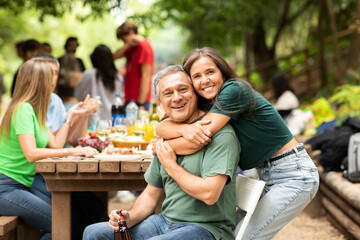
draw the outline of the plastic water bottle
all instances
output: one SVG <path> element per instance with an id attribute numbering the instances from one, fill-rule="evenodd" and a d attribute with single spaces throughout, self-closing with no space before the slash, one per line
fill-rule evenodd
<path id="1" fill-rule="evenodd" d="M 98 101 L 99 105 L 100 105 L 98 111 L 96 113 L 89 117 L 88 124 L 88 128 L 93 131 L 97 130 L 96 129 L 96 124 L 99 119 L 100 121 L 100 112 L 102 101 L 101 103 L 101 98 L 102 97 L 98 96 L 93 97 Z"/>
<path id="2" fill-rule="evenodd" d="M 131 125 L 134 124 L 137 119 L 138 115 L 138 107 L 134 100 L 131 100 L 129 104 L 126 107 L 126 113 L 125 115 Z"/>
<path id="3" fill-rule="evenodd" d="M 120 94 L 117 93 L 115 96 L 115 98 L 112 104 L 111 112 L 112 116 L 112 126 L 114 126 L 114 122 L 116 118 L 123 118 L 125 114 L 125 108 L 121 99 Z"/>

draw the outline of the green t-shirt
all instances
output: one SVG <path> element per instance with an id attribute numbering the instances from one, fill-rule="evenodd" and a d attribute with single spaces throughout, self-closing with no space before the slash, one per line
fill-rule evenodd
<path id="1" fill-rule="evenodd" d="M 221 174 L 228 175 L 229 179 L 216 203 L 210 206 L 203 202 L 192 197 L 183 191 L 171 177 L 166 172 L 162 167 L 156 155 L 154 157 L 148 169 L 145 174 L 145 179 L 149 184 L 159 188 L 164 188 L 166 196 L 162 206 L 162 215 L 169 221 L 177 223 L 187 223 L 200 225 L 212 233 L 216 239 L 234 239 L 235 219 L 235 195 L 236 169 L 239 159 L 240 146 L 234 131 L 230 125 L 227 125 L 216 133 L 208 145 L 196 153 L 186 156 L 178 156 L 177 163 L 187 171 L 197 176 L 204 178 Z"/>
<path id="2" fill-rule="evenodd" d="M 244 170 L 256 167 L 268 159 L 282 147 L 291 140 L 293 136 L 286 125 L 282 118 L 269 102 L 262 96 L 248 87 L 243 83 L 230 80 L 223 84 L 217 99 L 217 103 L 212 106 L 210 112 L 222 114 L 231 117 L 230 123 L 233 127 L 240 142 L 242 150 L 240 154 L 240 160 L 239 164 L 240 168 Z"/>
<path id="3" fill-rule="evenodd" d="M 35 111 L 30 103 L 26 102 L 18 107 L 16 114 L 16 124 L 14 124 L 14 113 L 11 120 L 11 125 L 9 137 L 8 139 L 1 138 L 0 143 L 0 173 L 1 173 L 19 182 L 27 187 L 31 187 L 35 173 L 35 163 L 29 163 L 26 158 L 20 146 L 18 135 L 23 134 L 30 134 L 35 136 L 37 148 L 45 148 L 48 143 L 49 138 L 47 132 L 47 127 L 42 129 L 41 129 L 37 120 Z"/>

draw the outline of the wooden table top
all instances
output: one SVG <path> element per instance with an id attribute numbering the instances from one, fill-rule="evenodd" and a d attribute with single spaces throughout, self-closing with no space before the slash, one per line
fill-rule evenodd
<path id="1" fill-rule="evenodd" d="M 68 157 L 66 158 L 57 158 L 59 159 L 50 158 L 42 160 L 35 162 L 35 171 L 42 174 L 61 173 L 144 173 L 148 168 L 151 162 L 151 158 L 140 158 L 136 160 L 101 160 L 93 158 Z"/>

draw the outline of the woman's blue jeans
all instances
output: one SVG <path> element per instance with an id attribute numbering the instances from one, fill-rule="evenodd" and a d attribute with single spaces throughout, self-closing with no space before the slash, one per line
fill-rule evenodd
<path id="1" fill-rule="evenodd" d="M 49 204 L 50 199 L 44 200 L 44 194 L 40 197 L 36 195 L 36 192 L 31 192 L 30 188 L 28 188 L 16 181 L 10 178 L 3 174 L 0 174 L 0 215 L 9 216 L 19 216 L 23 221 L 29 225 L 42 230 L 42 235 L 41 240 L 51 239 L 51 204 Z"/>
<path id="2" fill-rule="evenodd" d="M 248 239 L 264 240 L 273 238 L 279 230 L 283 227 L 299 214 L 314 197 L 319 187 L 319 177 L 317 169 L 314 163 L 305 150 L 297 151 L 297 149 L 293 148 L 296 152 L 273 162 L 266 161 L 260 166 L 256 168 L 260 179 L 265 181 L 266 183 L 263 193 L 246 230 L 243 239 L 250 240 Z"/>
<path id="3" fill-rule="evenodd" d="M 215 239 L 211 233 L 204 228 L 198 225 L 192 224 L 181 224 L 168 222 L 161 214 L 157 215 L 153 214 L 148 217 L 144 220 L 130 229 L 131 236 L 133 240 L 182 240 L 186 239 L 199 240 L 213 240 Z M 100 239 L 105 240 L 114 240 L 114 231 L 110 227 L 108 222 L 103 222 L 88 226 L 85 230 L 83 236 L 83 240 L 96 240 Z"/>

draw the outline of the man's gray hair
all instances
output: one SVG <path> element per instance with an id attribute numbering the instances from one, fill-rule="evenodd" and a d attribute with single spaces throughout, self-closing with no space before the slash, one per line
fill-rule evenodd
<path id="1" fill-rule="evenodd" d="M 181 65 L 169 65 L 160 71 L 154 76 L 153 87 L 155 95 L 158 98 L 160 98 L 159 91 L 159 86 L 158 88 L 159 81 L 167 75 L 172 74 L 177 72 L 181 72 L 185 73 L 190 83 L 192 84 L 191 78 L 190 77 L 186 71 L 185 71 Z"/>
<path id="2" fill-rule="evenodd" d="M 41 59 L 47 62 L 55 63 L 59 69 L 60 67 L 60 65 L 58 59 L 56 58 L 52 55 L 48 53 L 43 52 L 41 53 L 40 53 L 34 56 L 33 58 L 37 59 Z"/>

